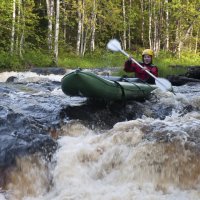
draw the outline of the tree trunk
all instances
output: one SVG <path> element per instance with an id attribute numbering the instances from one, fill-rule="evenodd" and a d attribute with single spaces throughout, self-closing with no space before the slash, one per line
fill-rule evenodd
<path id="1" fill-rule="evenodd" d="M 13 0 L 13 9 L 12 24 L 11 38 L 11 42 L 10 51 L 12 55 L 14 51 L 14 46 L 15 34 L 15 30 L 16 16 L 16 0 Z"/>
<path id="2" fill-rule="evenodd" d="M 162 1 L 160 1 L 158 7 L 159 5 L 157 20 L 157 24 L 158 22 L 157 27 L 157 40 L 156 45 L 157 43 L 156 48 L 156 56 L 157 56 L 160 50 L 161 36 L 162 29 L 163 23 L 162 25 L 163 17 L 163 6 Z"/>
<path id="3" fill-rule="evenodd" d="M 66 43 L 66 37 L 67 33 L 66 26 L 66 20 L 64 16 L 63 23 L 63 35 L 64 43 Z M 65 14 L 66 8 L 66 4 L 65 0 L 62 0 L 63 9 L 64 11 L 64 15 L 67 15 Z"/>
<path id="4" fill-rule="evenodd" d="M 19 50 L 19 49 L 20 43 L 19 45 L 20 41 L 19 43 L 20 38 L 19 40 L 20 34 L 20 26 L 21 12 L 21 0 L 18 0 L 18 6 L 17 21 L 17 25 L 18 23 L 17 29 L 16 44 L 16 52 L 20 51 Z"/>
<path id="5" fill-rule="evenodd" d="M 165 45 L 167 52 L 169 49 L 169 13 L 168 2 L 169 4 L 168 0 L 165 0 L 166 6 L 166 45 Z"/>
<path id="6" fill-rule="evenodd" d="M 47 36 L 48 40 L 47 38 L 48 42 L 48 49 L 51 50 L 52 50 L 52 48 L 53 44 L 52 46 L 53 41 L 52 43 L 53 28 L 53 18 L 54 4 L 54 0 L 46 0 L 47 9 L 48 25 L 48 38 Z"/>
<path id="7" fill-rule="evenodd" d="M 81 55 L 84 55 L 84 43 L 86 35 L 85 33 L 84 35 L 84 27 L 85 13 L 85 0 L 82 0 L 82 14 L 81 21 L 82 25 L 81 30 L 81 42 L 80 46 L 81 44 L 80 48 L 81 52 L 80 51 Z"/>
<path id="8" fill-rule="evenodd" d="M 126 39 L 126 13 L 125 4 L 125 0 L 122 0 L 122 4 L 123 16 L 123 49 L 126 50 L 126 42 L 127 44 Z"/>
<path id="9" fill-rule="evenodd" d="M 128 47 L 130 51 L 131 47 L 131 24 L 130 26 L 131 23 L 129 19 L 128 21 Z M 132 8 L 132 0 L 130 0 L 129 3 L 129 13 Z"/>
<path id="10" fill-rule="evenodd" d="M 154 17 L 154 21 L 153 19 L 154 23 L 154 30 L 153 45 L 153 49 L 155 52 L 156 48 L 156 44 L 157 32 L 157 23 L 156 8 L 156 2 L 154 2 L 153 9 Z"/>
<path id="11" fill-rule="evenodd" d="M 199 31 L 197 31 L 196 39 L 195 44 L 195 54 L 197 54 L 198 46 L 198 41 Z"/>
<path id="12" fill-rule="evenodd" d="M 86 51 L 87 42 L 88 36 L 88 26 L 85 31 L 83 43 L 83 48 L 82 53 L 83 57 Z"/>
<path id="13" fill-rule="evenodd" d="M 59 24 L 60 8 L 60 0 L 57 0 L 56 7 L 56 15 L 55 30 L 55 34 L 54 49 L 54 57 L 55 63 L 57 66 L 58 62 L 58 46 L 59 46 L 58 44 L 59 40 L 58 42 L 59 36 Z"/>
<path id="14" fill-rule="evenodd" d="M 24 5 L 22 5 L 22 10 L 21 14 L 22 22 L 21 35 L 19 47 L 19 54 L 21 59 L 23 59 L 23 54 L 22 54 L 24 42 L 24 38 L 25 26 L 25 20 L 24 9 Z M 20 0 L 19 0 L 20 2 L 22 1 Z"/>
<path id="15" fill-rule="evenodd" d="M 158 34 L 158 22 L 157 15 L 154 20 L 154 52 L 156 57 L 158 53 L 159 40 L 158 37 L 159 37 Z"/>
<path id="16" fill-rule="evenodd" d="M 191 50 L 192 52 L 192 49 L 193 43 L 191 39 L 189 41 L 188 47 L 190 52 Z M 193 26 L 191 32 L 190 30 L 189 38 L 194 38 L 193 37 L 193 30 L 194 32 Z"/>
<path id="17" fill-rule="evenodd" d="M 81 12 L 82 8 L 81 10 L 82 0 L 78 0 L 78 12 L 77 10 L 78 16 L 78 22 L 77 35 L 76 50 L 76 54 L 79 55 L 80 51 L 81 37 L 81 33 L 83 32 L 81 32 L 83 24 L 82 23 L 82 16 Z"/>
<path id="18" fill-rule="evenodd" d="M 142 21 L 141 34 L 141 38 L 143 46 L 144 46 L 144 27 L 145 23 L 144 12 L 144 0 L 141 0 L 141 9 Z"/>
<path id="19" fill-rule="evenodd" d="M 149 0 L 149 34 L 148 32 L 149 36 L 148 34 L 149 38 L 149 46 L 151 50 L 152 48 L 152 35 L 151 37 L 152 31 L 152 0 Z"/>
<path id="20" fill-rule="evenodd" d="M 184 37 L 181 37 L 180 31 L 179 30 L 179 35 L 178 50 L 178 56 L 180 59 L 181 55 L 181 51 L 183 44 L 186 39 L 188 39 L 189 36 L 191 31 L 193 28 L 194 21 L 193 21 L 188 28 L 185 34 L 184 33 Z"/>
<path id="21" fill-rule="evenodd" d="M 91 39 L 90 50 L 93 51 L 94 51 L 95 47 L 95 39 L 96 25 L 96 0 L 93 0 L 93 9 L 91 23 L 92 23 L 91 26 Z"/>

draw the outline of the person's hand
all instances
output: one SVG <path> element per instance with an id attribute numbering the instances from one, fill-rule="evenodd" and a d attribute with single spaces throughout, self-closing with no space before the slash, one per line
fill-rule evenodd
<path id="1" fill-rule="evenodd" d="M 130 56 L 126 62 L 129 66 L 132 62 L 132 60 Z"/>
<path id="2" fill-rule="evenodd" d="M 128 59 L 128 61 L 131 61 L 132 63 L 132 59 L 131 55 Z"/>
<path id="3" fill-rule="evenodd" d="M 143 71 L 144 70 L 150 71 L 147 67 L 143 67 Z"/>

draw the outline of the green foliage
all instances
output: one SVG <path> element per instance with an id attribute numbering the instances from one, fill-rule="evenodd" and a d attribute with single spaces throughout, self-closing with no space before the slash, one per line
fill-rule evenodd
<path id="1" fill-rule="evenodd" d="M 113 53 L 109 51 L 103 49 L 93 52 L 95 53 L 88 53 L 83 57 L 70 53 L 62 53 L 59 59 L 58 64 L 59 67 L 67 68 L 71 69 L 82 68 L 96 68 L 113 67 L 117 67 L 119 70 L 112 75 L 118 75 L 122 76 L 123 75 L 134 76 L 134 73 L 125 73 L 123 70 L 124 62 L 128 59 L 123 54 L 119 53 Z M 46 67 L 53 66 L 52 61 L 52 57 L 46 52 L 39 50 L 29 50 L 24 55 L 23 60 L 19 59 L 19 57 L 15 55 L 11 56 L 9 53 L 2 51 L 0 53 L 0 71 L 11 70 L 18 70 L 27 69 L 31 67 Z M 200 61 L 200 54 L 195 54 L 191 52 L 184 52 L 181 57 L 181 59 L 174 57 L 169 53 L 164 52 L 160 52 L 159 56 L 153 60 L 155 65 L 157 65 L 159 69 L 159 76 L 164 77 L 168 75 L 177 74 L 184 74 L 186 71 L 188 66 L 194 66 L 199 65 Z M 130 52 L 137 61 L 141 61 L 141 54 L 138 54 Z"/>
<path id="2" fill-rule="evenodd" d="M 186 62 L 188 66 L 188 64 L 191 65 L 198 65 L 196 64 L 200 65 L 200 53 L 199 51 L 196 55 L 194 52 L 190 51 L 182 51 L 181 56 L 181 58 L 177 60 L 180 62 L 181 62 L 184 66 Z"/>
<path id="3" fill-rule="evenodd" d="M 38 67 L 47 67 L 52 66 L 52 60 L 51 56 L 50 56 L 46 53 L 43 52 L 39 50 L 29 50 L 31 51 L 27 51 L 24 55 L 23 60 L 24 66 L 29 67 L 33 67 L 31 66 Z"/>
<path id="4" fill-rule="evenodd" d="M 63 54 L 60 58 L 58 62 L 58 65 L 62 67 L 71 68 L 90 68 L 109 67 L 118 67 L 122 66 L 125 60 L 124 56 L 119 53 L 114 53 L 103 50 L 99 51 L 95 51 L 94 53 L 89 53 L 87 54 L 83 57 L 70 54 Z"/>
<path id="5" fill-rule="evenodd" d="M 0 1 L 0 38 L 1 38 L 0 42 L 0 46 L 1 50 L 7 50 L 8 48 L 8 41 L 10 46 L 10 39 L 11 31 L 12 17 L 11 19 L 12 13 L 12 3 L 9 1 L 7 1 L 3 0 L 5 1 Z"/>
<path id="6" fill-rule="evenodd" d="M 15 55 L 11 56 L 10 53 L 4 52 L 5 51 L 0 51 L 0 71 L 11 70 L 15 70 L 22 69 L 23 67 L 20 60 L 18 56 Z"/>
<path id="7" fill-rule="evenodd" d="M 138 0 L 130 1 L 125 1 L 125 19 L 124 19 L 122 7 L 122 0 L 101 0 L 95 1 L 96 5 L 94 9 L 94 0 L 85 0 L 83 6 L 83 1 L 69 0 L 63 0 L 60 5 L 60 22 L 59 45 L 59 58 L 58 65 L 63 67 L 72 68 L 80 67 L 82 68 L 105 67 L 122 67 L 126 58 L 119 53 L 113 53 L 106 51 L 106 43 L 112 38 L 116 38 L 123 42 L 123 35 L 126 30 L 127 45 L 130 32 L 130 38 L 131 46 L 135 51 L 130 50 L 129 54 L 133 55 L 136 60 L 141 61 L 141 50 L 149 47 L 149 30 L 150 26 L 149 21 L 151 15 L 151 31 L 150 35 L 153 46 L 161 44 L 158 49 L 166 49 L 166 38 L 168 32 L 169 34 L 169 52 L 159 52 L 159 57 L 154 59 L 154 63 L 158 65 L 160 69 L 160 75 L 164 75 L 168 73 L 178 73 L 169 65 L 180 65 L 184 66 L 193 65 L 200 65 L 199 53 L 195 54 L 193 49 L 199 50 L 199 35 L 200 25 L 199 4 L 199 0 L 175 0 L 171 1 L 161 0 L 142 1 Z M 0 52 L 0 69 L 18 69 L 33 66 L 53 66 L 52 62 L 53 58 L 52 53 L 47 52 L 48 44 L 48 22 L 46 1 L 27 0 L 25 1 L 16 1 L 15 20 L 13 22 L 13 1 L 0 0 L 0 9 L 1 13 L 0 18 Z M 82 29 L 81 42 L 86 43 L 86 50 L 84 58 L 73 54 L 76 50 L 77 39 L 78 15 L 79 10 L 84 17 Z M 92 27 L 95 23 L 95 52 L 91 53 L 89 48 L 91 40 Z M 52 43 L 54 48 L 55 19 L 56 7 L 54 7 L 52 22 Z M 13 57 L 8 53 L 11 48 L 11 41 L 14 41 Z M 179 59 L 174 55 L 177 51 L 180 45 L 181 55 Z M 153 43 L 155 39 L 160 36 L 160 43 Z M 91 17 L 95 14 L 96 21 Z M 14 28 L 13 37 L 11 37 L 11 33 Z M 156 31 L 158 31 L 158 35 L 154 36 Z M 22 52 L 22 60 L 20 57 L 20 52 Z M 169 13 L 169 19 L 165 18 Z"/>
<path id="8" fill-rule="evenodd" d="M 185 74 L 186 71 L 188 66 L 199 66 L 200 64 L 200 53 L 196 54 L 193 52 L 186 51 L 182 52 L 181 57 L 182 58 L 176 58 L 178 57 L 174 56 L 168 52 L 161 51 L 158 57 L 154 59 L 154 64 L 158 66 L 159 68 L 159 76 L 165 77 L 166 75 L 173 74 Z"/>

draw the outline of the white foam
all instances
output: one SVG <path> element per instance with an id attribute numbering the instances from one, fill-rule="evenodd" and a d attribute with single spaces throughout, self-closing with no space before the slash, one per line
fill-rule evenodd
<path id="1" fill-rule="evenodd" d="M 37 73 L 31 72 L 17 72 L 11 71 L 13 72 L 4 72 L 0 73 L 0 82 L 5 82 L 8 78 L 12 76 L 17 78 L 18 80 L 16 81 L 24 81 L 28 82 L 42 80 L 40 79 L 45 79 L 55 81 L 61 81 L 61 80 L 63 76 L 64 75 L 56 75 L 52 74 L 48 75 L 38 75 Z"/>
<path id="2" fill-rule="evenodd" d="M 146 121 L 140 119 L 127 122 L 122 122 L 115 125 L 113 129 L 101 135 L 97 135 L 84 128 L 73 126 L 68 128 L 67 133 L 72 135 L 64 136 L 59 140 L 60 147 L 56 154 L 55 158 L 57 163 L 53 173 L 53 178 L 54 186 L 50 192 L 40 199 L 46 200 L 51 199 L 59 200 L 66 199 L 99 200 L 103 199 L 107 200 L 120 199 L 133 200 L 131 199 L 144 200 L 144 199 L 151 200 L 169 200 L 173 199 L 180 200 L 185 200 L 189 199 L 196 200 L 200 198 L 199 190 L 192 187 L 185 190 L 177 185 L 176 179 L 172 180 L 166 174 L 166 180 L 155 173 L 156 166 L 156 162 L 164 162 L 169 159 L 161 145 L 156 146 L 150 142 L 145 143 L 142 139 L 144 133 L 142 130 L 145 126 L 149 126 L 152 122 L 156 124 L 151 118 Z M 169 132 L 175 120 L 168 119 L 163 123 L 169 126 Z M 169 169 L 169 173 L 176 173 L 173 168 Z M 181 120 L 184 125 L 187 117 Z M 182 127 L 176 126 L 178 132 Z M 189 118 L 189 122 L 194 123 Z M 151 155 L 148 159 L 148 153 Z M 185 155 L 179 155 L 184 158 Z M 79 134 L 77 136 L 77 129 Z"/>

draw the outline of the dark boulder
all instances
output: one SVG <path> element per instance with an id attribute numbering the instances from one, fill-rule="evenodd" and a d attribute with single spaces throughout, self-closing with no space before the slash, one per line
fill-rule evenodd
<path id="1" fill-rule="evenodd" d="M 188 71 L 186 72 L 185 76 L 189 78 L 199 79 L 200 81 L 200 66 L 190 66 L 192 67 L 188 67 Z"/>
<path id="2" fill-rule="evenodd" d="M 22 114 L 15 113 L 10 109 L 1 106 L 0 109 L 0 148 L 0 168 L 4 168 L 9 166 L 15 164 L 16 157 L 22 156 L 30 154 L 39 153 L 46 158 L 50 159 L 52 154 L 56 150 L 57 144 L 55 140 L 51 138 L 46 127 L 39 122 L 34 119 L 30 117 L 26 117 Z"/>
<path id="3" fill-rule="evenodd" d="M 47 159 L 51 159 L 52 154 L 54 153 L 57 147 L 57 142 L 52 136 L 52 131 L 57 130 L 60 125 L 61 121 L 59 116 L 61 108 L 61 104 L 66 100 L 51 92 L 56 88 L 60 88 L 60 85 L 51 81 L 31 82 L 21 82 L 12 83 L 12 81 L 8 83 L 1 83 L 0 92 L 0 154 L 0 171 L 16 163 L 15 162 L 17 157 L 26 156 L 33 154 L 38 154 L 43 157 Z"/>
<path id="4" fill-rule="evenodd" d="M 8 83 L 13 82 L 15 82 L 17 79 L 17 77 L 13 76 L 9 76 L 11 77 L 7 78 L 6 82 Z"/>
<path id="5" fill-rule="evenodd" d="M 176 86 L 180 86 L 190 82 L 200 82 L 200 78 L 199 80 L 194 78 L 189 78 L 185 76 L 181 75 L 168 75 L 167 78 L 171 83 L 172 85 Z"/>
<path id="6" fill-rule="evenodd" d="M 190 66 L 189 68 L 188 66 L 186 73 L 178 75 L 168 75 L 167 78 L 172 84 L 172 85 L 176 86 L 180 86 L 190 82 L 200 82 L 200 66 Z M 184 68 L 186 68 L 185 66 Z M 183 69 L 183 66 L 182 67 Z"/>
<path id="7" fill-rule="evenodd" d="M 29 71 L 34 72 L 38 74 L 47 75 L 52 74 L 59 75 L 63 75 L 67 72 L 66 71 L 64 68 L 54 67 L 47 67 L 43 68 L 33 68 Z"/>

